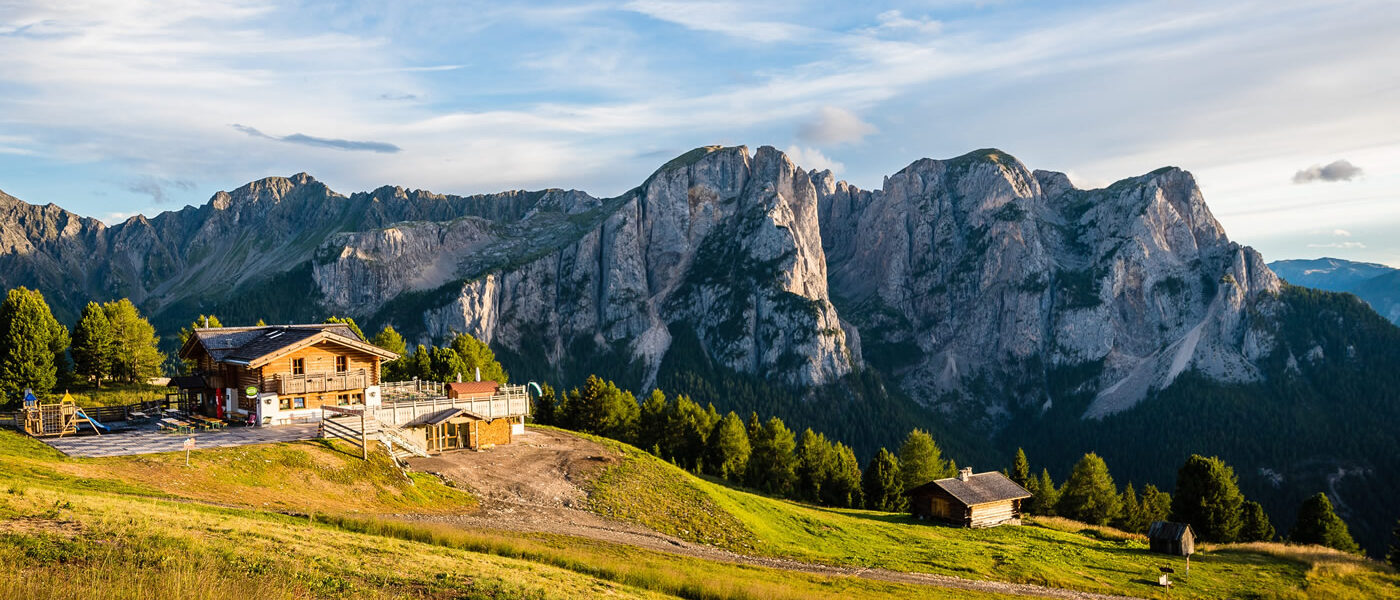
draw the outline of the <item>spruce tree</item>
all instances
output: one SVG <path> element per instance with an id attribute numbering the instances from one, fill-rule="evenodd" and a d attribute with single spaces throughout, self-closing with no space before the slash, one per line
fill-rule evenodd
<path id="1" fill-rule="evenodd" d="M 1024 488 L 1028 488 L 1031 478 L 1030 467 L 1025 453 L 1022 448 L 1018 448 L 1013 463 L 1009 476 L 1012 481 Z"/>
<path id="2" fill-rule="evenodd" d="M 1117 491 L 1106 464 L 1097 454 L 1091 452 L 1085 455 L 1075 466 L 1069 478 L 1062 488 L 1056 510 L 1059 515 L 1096 525 L 1105 525 L 1117 516 L 1120 510 L 1120 502 Z"/>
<path id="3" fill-rule="evenodd" d="M 687 396 L 681 395 L 675 401 L 668 404 L 665 416 L 665 426 L 663 430 L 660 443 L 663 456 L 685 469 L 695 471 L 703 457 L 710 426 L 709 418 L 705 410 Z"/>
<path id="4" fill-rule="evenodd" d="M 89 302 L 84 309 L 79 322 L 74 330 L 72 351 L 76 373 L 85 379 L 90 379 L 97 387 L 101 386 L 102 381 L 110 376 L 115 344 L 112 328 L 101 305 L 95 302 Z"/>
<path id="5" fill-rule="evenodd" d="M 1321 545 L 1352 553 L 1359 552 L 1359 548 L 1349 533 L 1347 525 L 1334 511 L 1331 502 L 1324 493 L 1320 492 L 1304 501 L 1300 508 L 1295 525 L 1289 536 L 1289 541 L 1298 544 L 1312 544 Z"/>
<path id="6" fill-rule="evenodd" d="M 142 317 L 136 307 L 128 299 L 124 298 L 119 300 L 105 303 L 103 308 L 112 329 L 115 348 L 112 365 L 112 375 L 116 379 L 132 383 L 144 383 L 149 379 L 157 375 L 165 358 L 158 348 L 158 338 L 154 329 L 148 321 Z"/>
<path id="7" fill-rule="evenodd" d="M 797 470 L 797 497 L 812 502 L 820 502 L 823 497 L 823 487 L 831 477 L 831 473 L 834 469 L 836 460 L 834 449 L 824 435 L 816 433 L 808 427 L 798 438 L 796 446 Z"/>
<path id="8" fill-rule="evenodd" d="M 866 509 L 893 512 L 904 510 L 905 501 L 899 463 L 897 457 L 882 446 L 877 453 L 873 456 L 863 474 L 862 485 Z"/>
<path id="9" fill-rule="evenodd" d="M 659 389 L 653 389 L 646 399 L 642 402 L 639 410 L 637 446 L 664 458 L 666 457 L 661 444 L 667 433 L 669 411 L 669 403 L 663 391 Z"/>
<path id="10" fill-rule="evenodd" d="M 620 389 L 612 382 L 606 381 L 595 375 L 590 375 L 581 389 L 572 390 L 563 408 L 564 418 L 570 428 L 630 443 L 635 441 L 637 423 L 639 416 L 639 408 L 632 394 Z"/>
<path id="11" fill-rule="evenodd" d="M 1120 497 L 1120 513 L 1113 522 L 1114 526 L 1124 531 L 1135 533 L 1145 533 L 1146 525 L 1143 519 L 1144 511 L 1131 481 L 1125 487 Z"/>
<path id="12" fill-rule="evenodd" d="M 1053 516 L 1057 514 L 1056 507 L 1059 501 L 1060 493 L 1057 488 L 1047 469 L 1043 469 L 1036 484 L 1034 503 L 1035 514 L 1047 516 Z"/>
<path id="13" fill-rule="evenodd" d="M 743 422 L 732 410 L 718 422 L 709 436 L 706 460 L 704 464 L 706 472 L 735 483 L 741 479 L 747 467 L 751 451 L 750 441 Z"/>
<path id="14" fill-rule="evenodd" d="M 857 507 L 862 504 L 863 494 L 861 485 L 862 481 L 859 465 L 852 448 L 839 441 L 833 444 L 834 464 L 828 479 L 823 486 L 823 502 L 830 505 L 840 507 Z"/>
<path id="15" fill-rule="evenodd" d="M 533 422 L 543 425 L 556 425 L 556 413 L 557 403 L 555 390 L 548 383 L 543 383 L 539 385 L 541 393 L 533 401 L 532 418 Z"/>
<path id="16" fill-rule="evenodd" d="M 426 346 L 422 344 L 418 344 L 409 359 L 406 369 L 405 375 L 409 378 L 416 378 L 420 380 L 429 381 L 434 380 L 430 352 Z"/>
<path id="17" fill-rule="evenodd" d="M 795 436 L 778 417 L 772 417 L 758 428 L 750 440 L 752 449 L 748 467 L 748 481 L 750 486 L 778 496 L 788 496 L 792 494 L 796 481 Z"/>
<path id="18" fill-rule="evenodd" d="M 1176 489 L 1172 502 L 1172 520 L 1190 524 L 1197 535 L 1205 541 L 1227 543 L 1236 541 L 1242 522 L 1242 509 L 1243 501 L 1233 469 L 1218 458 L 1192 455 L 1179 470 Z"/>
<path id="19" fill-rule="evenodd" d="M 62 358 L 69 344 L 69 331 L 55 320 L 41 293 L 21 287 L 9 290 L 3 303 L 0 303 L 0 397 L 0 401 L 20 398 L 27 387 L 39 394 L 48 393 L 57 383 Z"/>
<path id="20" fill-rule="evenodd" d="M 1262 505 L 1253 501 L 1245 501 L 1242 508 L 1242 526 L 1237 539 L 1241 542 L 1251 542 L 1270 541 L 1276 536 L 1276 531 Z"/>
<path id="21" fill-rule="evenodd" d="M 943 460 L 940 449 L 928 433 L 920 429 L 915 429 L 910 432 L 901 446 L 899 454 L 902 482 L 905 490 L 909 490 L 934 480 L 952 476 L 954 473 L 948 463 Z"/>

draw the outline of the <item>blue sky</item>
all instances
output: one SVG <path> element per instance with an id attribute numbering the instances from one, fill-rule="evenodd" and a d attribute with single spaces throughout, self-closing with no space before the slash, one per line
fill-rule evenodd
<path id="1" fill-rule="evenodd" d="M 983 147 L 1000 147 L 1034 168 L 1066 171 L 1080 187 L 1094 187 L 1170 164 L 1191 170 L 1232 239 L 1258 247 L 1269 259 L 1332 256 L 1400 265 L 1400 38 L 1400 5 L 1392 1 L 1264 2 L 804 2 L 388 3 L 273 3 L 235 0 L 39 2 L 0 0 L 0 188 L 29 202 L 54 204 L 108 221 L 206 202 L 211 194 L 265 176 L 308 171 L 343 194 L 392 184 L 458 194 L 563 186 L 611 196 L 636 185 L 665 160 L 697 145 L 718 144 L 774 145 L 807 168 L 827 168 L 868 189 L 919 157 L 945 158 Z"/>

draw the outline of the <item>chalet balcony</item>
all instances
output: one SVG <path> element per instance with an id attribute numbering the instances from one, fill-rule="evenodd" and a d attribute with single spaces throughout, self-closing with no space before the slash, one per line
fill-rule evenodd
<path id="1" fill-rule="evenodd" d="M 320 372 L 297 375 L 278 374 L 271 378 L 264 380 L 264 391 L 283 395 L 328 392 L 363 389 L 371 384 L 368 371 L 364 369 L 357 369 L 343 372 Z"/>

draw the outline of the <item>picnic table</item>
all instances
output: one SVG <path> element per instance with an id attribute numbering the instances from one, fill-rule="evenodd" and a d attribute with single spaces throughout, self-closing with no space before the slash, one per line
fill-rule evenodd
<path id="1" fill-rule="evenodd" d="M 202 415 L 193 415 L 192 418 L 197 422 L 195 423 L 206 429 L 223 429 L 226 425 L 223 421 Z"/>
<path id="2" fill-rule="evenodd" d="M 159 423 L 162 430 L 169 430 L 181 433 L 194 433 L 194 424 L 183 420 L 171 417 L 164 417 Z"/>

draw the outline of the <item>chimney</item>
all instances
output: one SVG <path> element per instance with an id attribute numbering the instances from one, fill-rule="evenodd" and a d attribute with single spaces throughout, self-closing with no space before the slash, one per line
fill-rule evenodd
<path id="1" fill-rule="evenodd" d="M 459 371 L 456 374 L 456 382 L 461 384 L 462 380 L 462 375 Z"/>
<path id="2" fill-rule="evenodd" d="M 482 381 L 481 380 L 481 371 L 479 366 L 477 366 L 475 372 L 475 380 L 478 382 Z"/>
<path id="3" fill-rule="evenodd" d="M 206 316 L 204 316 L 204 328 L 209 328 L 209 318 L 206 314 Z"/>
<path id="4" fill-rule="evenodd" d="M 960 470 L 958 475 L 958 479 L 965 482 L 969 480 L 969 479 L 972 474 L 972 469 L 969 467 L 965 467 Z"/>

